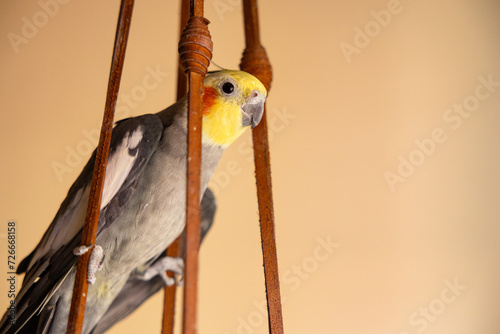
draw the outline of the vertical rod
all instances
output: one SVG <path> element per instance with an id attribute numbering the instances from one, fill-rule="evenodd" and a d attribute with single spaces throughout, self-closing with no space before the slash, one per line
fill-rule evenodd
<path id="1" fill-rule="evenodd" d="M 183 334 L 197 334 L 198 268 L 198 257 L 200 242 L 200 178 L 202 147 L 201 141 L 202 137 L 202 127 L 203 83 L 212 55 L 213 46 L 208 28 L 208 21 L 203 16 L 203 0 L 190 0 L 190 18 L 179 43 L 179 54 L 188 77 L 188 122 L 186 208 L 185 276 L 184 280 L 183 321 Z"/>
<path id="2" fill-rule="evenodd" d="M 259 125 L 253 129 L 254 158 L 256 173 L 259 213 L 261 225 L 261 243 L 263 255 L 265 281 L 268 312 L 269 329 L 269 333 L 274 334 L 284 334 L 281 300 L 275 231 L 272 189 L 272 185 L 270 169 L 270 163 L 267 121 L 264 117 Z"/>
<path id="3" fill-rule="evenodd" d="M 202 123 L 201 118 L 202 98 L 201 93 L 203 80 L 203 76 L 196 72 L 192 71 L 188 77 L 189 84 L 188 145 L 187 174 L 188 178 L 187 185 L 187 197 L 186 216 L 187 220 L 186 229 L 185 280 L 184 285 L 184 307 L 183 334 L 193 334 L 197 333 L 197 309 L 198 287 L 198 257 L 200 241 L 200 178 L 201 156 L 201 131 Z"/>
<path id="4" fill-rule="evenodd" d="M 94 245 L 97 231 L 100 211 L 101 200 L 110 145 L 114 115 L 120 83 L 132 15 L 134 0 L 122 0 L 120 9 L 110 73 L 104 114 L 94 168 L 82 238 L 82 245 Z M 70 313 L 68 319 L 67 334 L 79 334 L 82 330 L 88 289 L 87 274 L 88 264 L 93 247 L 90 251 L 79 257 L 73 291 Z"/>
<path id="5" fill-rule="evenodd" d="M 276 334 L 284 334 L 277 255 L 275 235 L 275 228 L 273 198 L 267 122 L 267 113 L 265 112 L 262 120 L 252 133 L 253 137 L 254 155 L 259 212 L 261 228 L 261 235 L 264 269 L 266 292 L 268 311 L 269 333 Z M 265 51 L 260 42 L 257 4 L 257 0 L 243 0 L 246 46 L 240 66 L 242 70 L 246 71 L 256 76 L 269 91 L 272 78 L 272 69 Z"/>
<path id="6" fill-rule="evenodd" d="M 175 284 L 169 287 L 165 285 L 164 292 L 164 307 L 163 311 L 162 334 L 174 334 L 175 305 L 177 285 Z M 180 57 L 178 59 L 177 82 L 177 102 L 187 93 L 187 79 L 182 67 Z M 181 36 L 189 18 L 189 0 L 181 0 L 180 28 L 179 35 Z M 181 253 L 181 240 L 182 236 L 179 236 L 170 246 L 167 250 L 167 257 L 179 257 Z M 173 278 L 173 273 L 169 272 L 166 274 Z"/>
<path id="7" fill-rule="evenodd" d="M 196 16 L 203 17 L 204 13 L 204 0 L 191 0 L 190 3 L 190 12 L 191 16 Z"/>

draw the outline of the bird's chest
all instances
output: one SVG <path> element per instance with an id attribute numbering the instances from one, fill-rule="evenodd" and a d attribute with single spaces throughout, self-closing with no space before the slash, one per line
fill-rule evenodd
<path id="1" fill-rule="evenodd" d="M 182 161 L 177 161 L 168 157 L 162 157 L 161 164 L 153 158 L 148 169 L 145 170 L 143 176 L 138 184 L 133 197 L 121 215 L 102 237 L 105 249 L 115 261 L 124 264 L 128 267 L 133 268 L 145 262 L 162 251 L 178 237 L 184 228 L 185 204 L 185 177 L 182 166 Z"/>
<path id="2" fill-rule="evenodd" d="M 132 199 L 123 212 L 120 218 L 116 220 L 106 233 L 102 233 L 98 241 L 109 256 L 106 260 L 110 265 L 110 270 L 130 271 L 164 251 L 183 231 L 185 224 L 186 183 L 186 160 L 184 154 L 164 154 L 160 151 L 153 155 L 138 184 Z M 203 193 L 213 173 L 222 152 L 208 155 L 204 152 L 202 158 L 201 189 Z"/>

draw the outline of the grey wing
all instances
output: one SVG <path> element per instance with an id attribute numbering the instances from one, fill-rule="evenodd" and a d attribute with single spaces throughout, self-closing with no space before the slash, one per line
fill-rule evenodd
<path id="1" fill-rule="evenodd" d="M 164 281 L 158 276 L 154 277 L 148 281 L 141 280 L 136 278 L 132 275 L 128 280 L 126 284 L 105 313 L 91 333 L 92 334 L 99 334 L 104 333 L 115 324 L 125 318 L 133 312 L 148 299 L 164 287 Z M 216 210 L 216 200 L 214 195 L 211 190 L 207 188 L 201 202 L 201 240 L 202 242 L 212 225 Z M 166 249 L 155 261 L 150 264 L 154 264 L 160 259 L 165 256 Z M 184 251 L 182 246 L 182 252 Z"/>
<path id="2" fill-rule="evenodd" d="M 73 184 L 50 226 L 33 252 L 21 262 L 18 268 L 18 273 L 26 272 L 22 287 L 16 297 L 17 317 L 15 325 L 9 326 L 7 314 L 2 318 L 0 325 L 0 333 L 17 333 L 35 314 L 41 310 L 77 261 L 77 257 L 72 252 L 74 248 L 80 244 L 94 164 L 96 152 L 95 151 L 78 178 Z M 118 122 L 113 131 L 102 198 L 98 232 L 115 220 L 119 214 L 120 208 L 124 206 L 134 191 L 138 180 L 145 166 L 156 149 L 163 132 L 163 125 L 159 117 L 155 115 L 146 115 L 128 119 Z"/>

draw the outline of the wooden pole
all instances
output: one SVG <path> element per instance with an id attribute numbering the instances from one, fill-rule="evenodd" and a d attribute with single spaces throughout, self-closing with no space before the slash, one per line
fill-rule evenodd
<path id="1" fill-rule="evenodd" d="M 114 115 L 124 60 L 132 14 L 134 1 L 132 0 L 122 0 L 115 39 L 115 41 L 104 114 L 94 168 L 82 238 L 81 245 L 95 245 L 95 241 L 99 219 L 101 200 L 110 145 Z M 85 310 L 88 287 L 87 276 L 88 264 L 93 246 L 89 251 L 79 257 L 73 291 L 70 313 L 68 319 L 67 334 L 80 334 L 82 330 Z"/>
<path id="2" fill-rule="evenodd" d="M 252 133 L 253 137 L 254 155 L 259 212 L 261 228 L 261 235 L 264 269 L 266 292 L 268 311 L 269 333 L 280 334 L 284 333 L 280 289 L 276 244 L 271 172 L 269 146 L 266 111 L 258 126 L 254 128 Z M 246 47 L 244 51 L 240 66 L 241 69 L 250 73 L 257 77 L 269 91 L 272 79 L 272 69 L 266 53 L 260 42 L 257 0 L 243 0 Z"/>
<path id="3" fill-rule="evenodd" d="M 185 267 L 183 313 L 183 334 L 197 334 L 198 264 L 198 257 L 200 242 L 200 184 L 202 121 L 202 107 L 203 81 L 212 57 L 212 50 L 213 46 L 208 28 L 208 21 L 203 16 L 203 0 L 190 0 L 190 18 L 179 43 L 179 54 L 188 77 L 188 127 L 187 150 L 187 181 L 186 204 L 186 238 Z"/>

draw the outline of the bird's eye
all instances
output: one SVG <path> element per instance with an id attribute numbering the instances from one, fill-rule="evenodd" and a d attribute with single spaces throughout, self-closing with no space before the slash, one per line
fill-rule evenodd
<path id="1" fill-rule="evenodd" d="M 225 82 L 222 86 L 222 91 L 227 94 L 231 94 L 234 90 L 234 85 L 230 82 Z"/>

